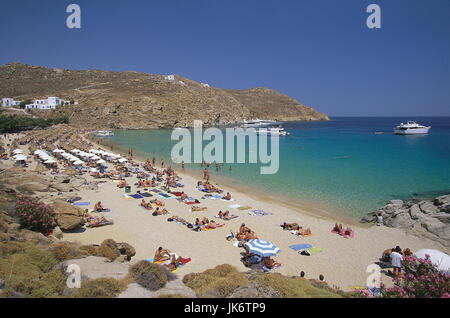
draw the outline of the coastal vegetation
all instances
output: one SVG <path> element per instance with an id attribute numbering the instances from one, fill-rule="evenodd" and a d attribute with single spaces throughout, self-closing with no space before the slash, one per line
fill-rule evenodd
<path id="1" fill-rule="evenodd" d="M 16 213 L 20 220 L 23 227 L 30 230 L 39 232 L 45 234 L 49 233 L 56 225 L 53 209 L 48 205 L 40 201 L 36 198 L 26 196 L 24 197 L 19 197 L 16 202 Z"/>
<path id="2" fill-rule="evenodd" d="M 50 118 L 46 119 L 40 118 L 24 117 L 9 115 L 0 115 L 0 133 L 9 133 L 18 132 L 24 130 L 29 130 L 35 128 L 43 128 L 59 124 L 68 124 L 70 119 L 66 116 L 55 118 Z"/>
<path id="3" fill-rule="evenodd" d="M 380 297 L 387 298 L 450 298 L 450 275 L 439 271 L 432 263 L 428 254 L 425 259 L 419 259 L 412 257 L 405 257 L 402 263 L 402 265 L 405 271 L 403 277 L 394 278 L 394 287 L 387 287 L 382 284 L 379 289 L 379 293 L 376 295 L 366 290 L 359 292 L 358 296 L 364 298 Z"/>

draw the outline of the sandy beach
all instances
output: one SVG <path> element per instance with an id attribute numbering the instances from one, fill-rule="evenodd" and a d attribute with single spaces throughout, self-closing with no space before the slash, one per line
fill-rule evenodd
<path id="1" fill-rule="evenodd" d="M 432 241 L 407 234 L 404 231 L 383 226 L 365 226 L 352 224 L 355 234 L 353 238 L 344 238 L 331 232 L 337 219 L 313 215 L 314 211 L 286 205 L 275 200 L 258 200 L 257 196 L 239 191 L 228 186 L 220 186 L 224 191 L 232 194 L 233 202 L 203 198 L 204 194 L 196 188 L 197 181 L 202 179 L 200 174 L 196 179 L 191 175 L 175 169 L 182 178 L 183 188 L 177 188 L 173 191 L 182 191 L 201 202 L 198 206 L 207 207 L 207 211 L 189 212 L 191 206 L 174 199 L 161 199 L 172 216 L 179 216 L 191 222 L 198 218 L 206 217 L 225 224 L 222 228 L 197 233 L 182 225 L 167 221 L 168 215 L 152 216 L 151 212 L 139 206 L 141 199 L 125 198 L 125 189 L 119 189 L 116 182 L 108 179 L 96 179 L 107 181 L 98 185 L 98 190 L 73 192 L 73 194 L 81 197 L 81 201 L 89 201 L 90 205 L 85 208 L 92 208 L 97 201 L 101 201 L 103 206 L 112 210 L 102 214 L 114 220 L 114 224 L 96 228 L 86 228 L 74 233 L 64 233 L 64 240 L 73 241 L 85 244 L 98 244 L 105 239 L 111 238 L 118 242 L 127 242 L 136 249 L 136 255 L 132 261 L 153 257 L 156 249 L 160 246 L 167 248 L 184 257 L 193 259 L 176 273 L 182 275 L 194 272 L 200 272 L 224 263 L 230 264 L 243 271 L 248 270 L 240 260 L 243 249 L 234 246 L 232 241 L 227 241 L 225 237 L 232 231 L 237 231 L 242 222 L 254 230 L 260 239 L 271 241 L 282 250 L 275 259 L 284 265 L 275 271 L 287 275 L 297 275 L 304 270 L 306 278 L 318 278 L 321 273 L 329 285 L 348 291 L 354 286 L 365 286 L 368 275 L 366 271 L 367 266 L 378 261 L 383 251 L 396 245 L 416 251 L 423 248 L 436 248 L 442 250 L 442 246 Z M 298 237 L 279 227 L 282 222 L 291 223 L 295 222 L 312 231 L 312 235 L 307 237 Z M 307 243 L 323 249 L 321 253 L 311 256 L 304 256 L 289 248 L 289 245 Z M 264 216 L 249 215 L 249 210 L 241 210 L 230 208 L 232 204 L 237 204 L 263 210 L 272 214 Z M 229 221 L 220 220 L 215 218 L 219 210 L 228 210 L 239 217 Z M 137 181 L 136 176 L 127 178 L 127 184 L 131 186 L 131 195 L 138 190 L 134 185 Z M 392 279 L 383 274 L 383 282 L 389 286 Z M 83 177 L 90 181 L 95 179 L 86 173 Z M 22 146 L 23 151 L 27 154 L 27 146 Z"/>

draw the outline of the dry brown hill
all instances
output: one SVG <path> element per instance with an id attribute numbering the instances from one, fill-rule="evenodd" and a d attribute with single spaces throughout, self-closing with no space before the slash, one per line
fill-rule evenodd
<path id="1" fill-rule="evenodd" d="M 44 117 L 58 117 L 64 115 L 70 116 L 71 124 L 82 127 L 97 128 L 119 128 L 136 129 L 179 126 L 184 127 L 192 127 L 194 118 L 201 120 L 207 125 L 234 123 L 243 119 L 252 119 L 256 118 L 288 121 L 299 120 L 328 120 L 327 116 L 276 91 L 266 88 L 255 88 L 247 90 L 230 90 L 212 87 L 206 87 L 195 81 L 176 75 L 174 81 L 167 81 L 163 75 L 155 75 L 131 71 L 123 72 L 115 72 L 99 70 L 78 70 L 54 69 L 11 62 L 0 67 L 0 97 L 14 97 L 20 100 L 57 96 L 66 100 L 74 99 L 78 104 L 60 107 L 52 111 L 40 111 L 34 110 L 32 114 Z"/>

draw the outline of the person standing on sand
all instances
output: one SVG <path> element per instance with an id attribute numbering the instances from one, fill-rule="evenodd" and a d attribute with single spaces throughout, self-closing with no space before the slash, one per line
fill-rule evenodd
<path id="1" fill-rule="evenodd" d="M 162 159 L 161 162 L 161 166 L 163 169 L 164 165 L 164 159 Z"/>
<path id="2" fill-rule="evenodd" d="M 181 164 L 182 170 L 184 170 L 184 162 L 183 160 Z"/>
<path id="3" fill-rule="evenodd" d="M 398 245 L 392 252 L 390 255 L 390 257 L 392 261 L 393 273 L 395 277 L 399 277 L 401 275 L 401 271 L 402 265 L 401 263 L 403 259 L 402 252 L 401 248 Z"/>
<path id="4" fill-rule="evenodd" d="M 376 218 L 376 223 L 377 221 L 376 225 L 379 226 L 383 225 L 384 224 L 383 219 L 381 212 L 379 213 L 378 214 Z"/>
<path id="5" fill-rule="evenodd" d="M 156 162 L 156 158 L 154 156 L 152 159 L 152 165 L 154 166 Z"/>

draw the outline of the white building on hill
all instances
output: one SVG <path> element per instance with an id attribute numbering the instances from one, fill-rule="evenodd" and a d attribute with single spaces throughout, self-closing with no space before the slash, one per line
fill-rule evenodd
<path id="1" fill-rule="evenodd" d="M 49 97 L 46 99 L 37 99 L 33 102 L 35 103 L 25 105 L 25 109 L 39 109 L 43 110 L 50 109 L 55 109 L 56 107 L 57 106 L 64 105 L 65 101 L 57 97 Z"/>
<path id="2" fill-rule="evenodd" d="M 9 108 L 10 107 L 18 105 L 22 102 L 20 101 L 16 101 L 12 98 L 2 98 L 2 106 L 5 107 Z"/>
<path id="3" fill-rule="evenodd" d="M 168 75 L 164 77 L 166 78 L 165 79 L 169 81 L 174 81 L 175 80 L 174 75 Z"/>

